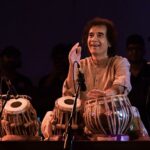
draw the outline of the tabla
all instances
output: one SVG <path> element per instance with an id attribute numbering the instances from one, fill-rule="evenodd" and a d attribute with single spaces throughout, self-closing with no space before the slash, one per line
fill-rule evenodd
<path id="1" fill-rule="evenodd" d="M 118 135 L 125 134 L 131 123 L 133 116 L 131 105 L 129 100 L 127 96 L 125 95 L 115 95 L 117 96 L 102 97 L 97 99 L 87 100 L 85 103 L 84 111 L 84 115 L 83 116 L 86 127 L 93 133 L 95 134 L 114 135 Z"/>
<path id="2" fill-rule="evenodd" d="M 7 101 L 8 100 L 11 98 L 14 98 L 14 95 L 1 94 L 0 97 L 0 113 L 1 115 L 5 104 Z M 4 133 L 3 132 L 1 124 L 1 120 L 0 123 L 0 137 L 2 137 Z"/>
<path id="3" fill-rule="evenodd" d="M 54 115 L 56 117 L 54 117 L 56 121 L 56 130 L 55 134 L 63 134 L 70 117 L 73 107 L 74 101 L 75 98 L 70 96 L 63 96 L 65 97 L 61 97 L 56 100 L 55 104 Z M 81 100 L 79 99 L 77 99 L 76 107 L 76 111 L 74 117 L 72 119 L 72 129 L 75 130 L 79 129 L 80 127 L 81 119 L 80 121 L 81 117 L 80 111 L 81 109 Z"/>
<path id="4" fill-rule="evenodd" d="M 37 135 L 37 134 L 39 130 L 39 122 L 37 118 L 37 115 L 35 110 L 28 99 L 27 98 L 29 97 L 23 96 L 18 96 L 18 98 L 13 98 L 7 101 L 7 102 L 3 110 L 2 115 L 2 122 L 1 120 L 2 126 L 2 130 L 4 131 L 5 135 L 26 135 L 33 136 Z"/>

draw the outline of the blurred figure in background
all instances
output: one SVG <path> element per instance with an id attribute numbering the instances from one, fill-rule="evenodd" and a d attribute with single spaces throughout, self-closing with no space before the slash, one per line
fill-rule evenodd
<path id="1" fill-rule="evenodd" d="M 53 47 L 50 58 L 52 61 L 53 68 L 52 69 L 49 73 L 41 78 L 39 82 L 39 93 L 38 91 L 39 97 L 39 103 L 38 101 L 39 110 L 38 108 L 39 115 L 42 119 L 43 118 L 46 112 L 53 109 L 55 105 L 55 100 L 60 97 L 62 96 L 62 86 L 65 79 L 67 77 L 68 67 L 69 62 L 68 61 L 68 54 L 71 47 L 71 45 L 69 44 L 65 44 L 59 43 Z"/>
<path id="2" fill-rule="evenodd" d="M 133 34 L 133 35 L 128 36 L 126 42 L 126 51 L 127 57 L 131 65 L 130 72 L 131 70 L 131 81 L 132 89 L 128 95 L 132 105 L 137 107 L 139 111 L 141 118 L 150 136 L 150 95 L 150 64 L 148 64 L 146 59 L 144 57 L 146 52 L 145 48 L 145 44 L 144 40 L 142 36 L 137 34 Z"/>
<path id="3" fill-rule="evenodd" d="M 32 97 L 32 91 L 33 86 L 31 80 L 26 76 L 22 74 L 17 70 L 22 67 L 21 54 L 20 50 L 13 46 L 7 46 L 9 47 L 4 48 L 0 54 L 0 72 L 1 80 L 5 80 L 6 79 L 10 80 L 12 84 L 15 88 L 18 93 L 19 94 L 28 95 Z M 3 82 L 2 84 L 2 93 L 5 94 L 7 92 L 8 88 Z"/>

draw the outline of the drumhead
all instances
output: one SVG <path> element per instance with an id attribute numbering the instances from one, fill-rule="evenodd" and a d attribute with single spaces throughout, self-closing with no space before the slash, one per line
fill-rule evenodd
<path id="1" fill-rule="evenodd" d="M 26 111 L 30 106 L 30 104 L 29 100 L 21 98 L 17 98 L 19 99 L 11 99 L 8 101 L 7 102 L 4 108 L 4 111 L 9 112 L 7 113 L 15 114 Z"/>
<path id="2" fill-rule="evenodd" d="M 75 98 L 76 97 L 67 96 L 63 96 L 65 97 L 61 97 L 56 100 L 55 106 L 59 108 L 61 110 L 71 111 L 72 110 Z M 77 99 L 76 107 L 77 111 L 81 108 L 81 100 L 79 99 Z"/>

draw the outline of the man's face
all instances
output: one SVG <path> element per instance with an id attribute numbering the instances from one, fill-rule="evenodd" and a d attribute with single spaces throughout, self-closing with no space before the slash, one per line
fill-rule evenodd
<path id="1" fill-rule="evenodd" d="M 20 66 L 18 65 L 20 64 L 18 64 L 20 60 L 19 59 L 19 58 L 12 56 L 3 56 L 1 60 L 2 60 L 2 64 L 5 69 L 15 69 Z"/>
<path id="2" fill-rule="evenodd" d="M 144 49 L 141 45 L 137 44 L 129 44 L 126 49 L 127 53 L 127 57 L 130 62 L 132 63 L 136 62 L 134 63 L 141 61 L 143 59 L 144 53 Z"/>
<path id="3" fill-rule="evenodd" d="M 96 56 L 99 55 L 103 56 L 107 56 L 107 52 L 108 48 L 110 45 L 110 44 L 107 38 L 107 30 L 106 26 L 102 25 L 100 26 L 95 26 L 91 27 L 91 29 L 89 30 L 87 42 L 88 48 L 91 54 Z"/>

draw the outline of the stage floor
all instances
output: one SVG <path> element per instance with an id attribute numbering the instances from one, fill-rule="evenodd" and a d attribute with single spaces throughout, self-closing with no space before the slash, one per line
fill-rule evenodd
<path id="1" fill-rule="evenodd" d="M 148 149 L 149 150 L 150 146 L 150 141 L 129 141 L 125 142 L 111 141 L 96 141 L 98 142 L 92 141 L 74 141 L 72 146 L 72 150 L 136 150 L 144 150 Z M 0 149 L 3 150 L 40 150 L 63 150 L 64 142 L 60 141 L 39 141 L 19 142 L 21 141 L 13 142 L 2 142 L 1 140 L 0 145 Z"/>

